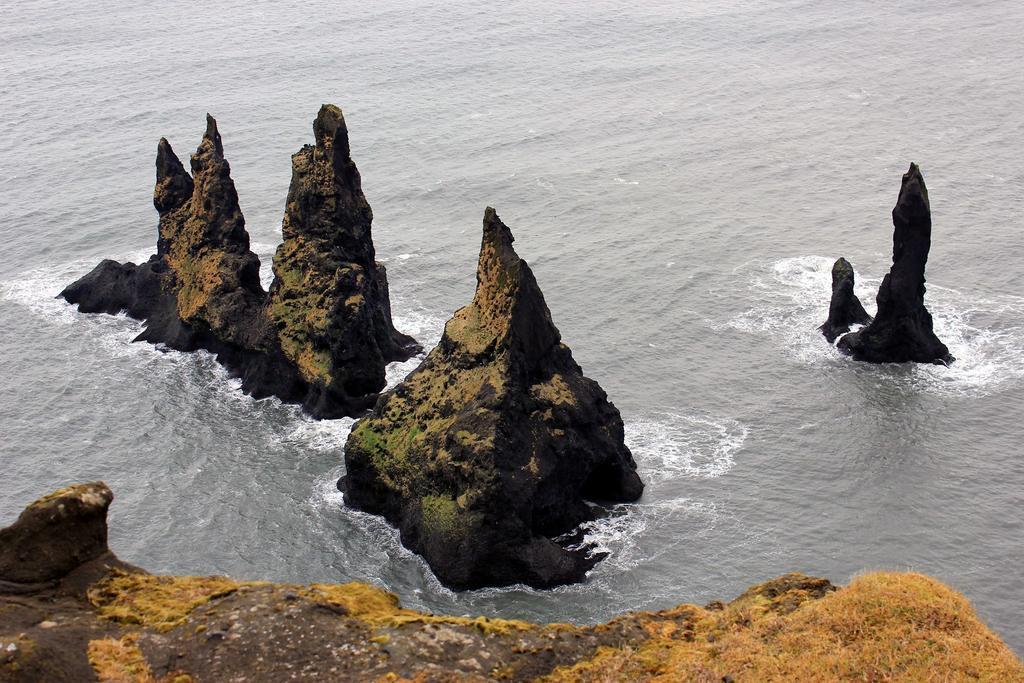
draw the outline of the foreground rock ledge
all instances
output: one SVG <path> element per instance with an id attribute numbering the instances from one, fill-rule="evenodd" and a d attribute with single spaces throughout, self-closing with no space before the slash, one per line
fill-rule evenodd
<path id="1" fill-rule="evenodd" d="M 105 513 L 112 495 L 99 483 L 66 488 L 29 506 L 13 525 L 0 533 L 0 681 L 191 683 L 210 681 L 530 681 L 662 681 L 1024 680 L 1024 665 L 978 619 L 964 598 L 935 580 L 912 572 L 867 574 L 838 590 L 826 580 L 792 573 L 753 587 L 729 603 L 683 604 L 665 611 L 628 613 L 601 625 L 538 624 L 510 620 L 432 615 L 402 608 L 394 595 L 362 583 L 297 585 L 237 581 L 223 577 L 153 576 L 121 562 L 106 549 Z M 69 552 L 52 553 L 70 542 Z M 40 548 L 44 557 L 32 564 Z"/>
<path id="2" fill-rule="evenodd" d="M 928 193 L 918 165 L 912 163 L 903 178 L 898 199 L 892 213 L 894 227 L 893 240 L 893 263 L 889 273 L 884 278 L 877 295 L 877 312 L 875 318 L 864 328 L 846 335 L 839 340 L 838 348 L 856 360 L 877 363 L 917 362 L 949 365 L 954 359 L 948 349 L 934 333 L 932 317 L 924 305 L 925 287 L 925 269 L 930 249 L 932 228 Z"/>
<path id="3" fill-rule="evenodd" d="M 448 320 L 440 343 L 405 381 L 381 398 L 371 414 L 356 424 L 345 447 L 346 477 L 339 483 L 348 505 L 384 516 L 401 530 L 402 543 L 424 557 L 442 583 L 457 589 L 524 583 L 541 588 L 581 580 L 598 559 L 583 549 L 551 540 L 594 517 L 588 501 L 626 502 L 638 499 L 643 489 L 633 458 L 624 443 L 622 417 L 597 383 L 585 377 L 561 338 L 530 268 L 514 251 L 512 234 L 490 207 L 486 209 L 474 300 Z"/>
<path id="4" fill-rule="evenodd" d="M 158 143 L 154 203 L 159 215 L 157 253 L 142 265 L 106 260 L 58 295 L 87 313 L 125 313 L 147 324 L 135 341 L 146 341 L 182 351 L 207 350 L 242 380 L 242 390 L 258 398 L 273 396 L 299 405 L 316 418 L 356 416 L 370 407 L 385 384 L 385 364 L 407 359 L 420 350 L 412 339 L 397 332 L 391 322 L 387 281 L 383 268 L 375 263 L 370 227 L 372 215 L 361 189 L 359 174 L 349 155 L 348 134 L 340 108 L 325 104 L 314 124 L 316 146 L 307 145 L 293 157 L 293 174 L 283 226 L 284 240 L 274 259 L 275 279 L 269 295 L 261 288 L 259 259 L 252 251 L 216 121 L 208 115 L 206 133 L 192 158 L 190 176 L 165 138 Z"/>

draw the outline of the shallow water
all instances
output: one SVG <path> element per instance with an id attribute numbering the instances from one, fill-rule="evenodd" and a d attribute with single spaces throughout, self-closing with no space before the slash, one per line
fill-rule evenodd
<path id="1" fill-rule="evenodd" d="M 486 8 L 463 2 L 227 2 L 199 10 L 184 1 L 136 6 L 102 0 L 90 3 L 38 2 L 10 6 L 0 30 L 0 341 L 1 521 L 44 492 L 73 481 L 104 478 L 115 490 L 110 543 L 122 558 L 154 570 L 297 581 L 370 580 L 399 593 L 406 605 L 445 612 L 596 622 L 624 610 L 732 597 L 751 584 L 793 569 L 845 581 L 864 569 L 915 569 L 960 588 L 1018 653 L 1024 652 L 1023 459 L 1024 337 L 1019 199 L 1024 189 L 1024 44 L 1019 39 L 1024 6 L 1015 2 L 939 2 L 884 6 L 866 2 L 645 2 L 514 2 Z M 455 594 L 443 589 L 382 520 L 345 509 L 335 488 L 350 420 L 314 422 L 274 400 L 253 401 L 209 358 L 129 343 L 141 326 L 123 317 L 80 315 L 52 296 L 103 257 L 145 259 L 156 240 L 151 198 L 156 140 L 165 135 L 183 158 L 199 142 L 207 110 L 217 116 L 253 242 L 268 278 L 290 174 L 289 155 L 312 138 L 310 124 L 321 102 L 344 107 L 375 226 L 376 249 L 388 266 L 396 324 L 430 345 L 449 315 L 471 299 L 483 206 L 495 205 L 536 272 L 557 324 L 587 373 L 600 382 L 624 414 L 628 437 L 648 486 L 644 499 L 591 526 L 590 537 L 612 553 L 583 584 L 545 592 L 514 588 Z M 890 212 L 909 161 L 920 162 L 930 190 L 935 228 L 927 298 L 938 332 L 959 360 L 953 367 L 876 367 L 851 363 L 829 348 L 815 330 L 827 313 L 830 262 L 843 254 L 858 268 L 858 291 L 870 311 L 891 250 Z M 390 371 L 397 382 L 415 363 Z"/>

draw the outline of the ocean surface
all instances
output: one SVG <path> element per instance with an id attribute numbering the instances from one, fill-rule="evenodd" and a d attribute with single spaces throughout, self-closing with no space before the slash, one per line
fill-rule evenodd
<path id="1" fill-rule="evenodd" d="M 484 7 L 474 2 L 36 2 L 5 5 L 0 37 L 0 524 L 41 494 L 74 481 L 103 479 L 115 490 L 110 544 L 122 558 L 152 570 L 292 581 L 371 581 L 398 593 L 406 605 L 440 612 L 594 622 L 627 610 L 730 598 L 750 585 L 791 570 L 826 576 L 838 583 L 875 568 L 928 572 L 962 591 L 1016 652 L 1024 654 L 1024 248 L 1021 212 L 1024 178 L 1024 2 L 1003 0 L 881 4 L 865 1 L 511 2 Z M 382 520 L 346 509 L 336 487 L 349 420 L 314 422 L 275 400 L 253 401 L 208 355 L 171 353 L 131 342 L 141 325 L 122 316 L 83 316 L 53 296 L 104 257 L 143 260 L 154 250 L 157 217 L 151 203 L 156 142 L 165 135 L 183 159 L 199 143 L 207 111 L 217 116 L 252 241 L 268 281 L 290 176 L 290 155 L 312 139 L 311 121 L 324 101 L 344 108 L 364 189 L 373 208 L 375 247 L 388 268 L 396 323 L 428 345 L 437 342 L 446 319 L 472 297 L 483 209 L 494 205 L 537 275 L 557 325 L 587 374 L 600 382 L 621 411 L 647 488 L 643 499 L 588 527 L 589 537 L 612 553 L 583 584 L 547 591 L 514 588 L 454 593 L 443 588 Z M 909 161 L 920 163 L 931 194 L 934 224 L 927 299 L 938 333 L 958 359 L 952 368 L 860 365 L 841 357 L 814 329 L 827 317 L 830 263 L 842 254 L 857 267 L 858 291 L 870 312 L 891 254 L 891 209 Z M 389 369 L 393 383 L 415 366 L 415 361 Z"/>

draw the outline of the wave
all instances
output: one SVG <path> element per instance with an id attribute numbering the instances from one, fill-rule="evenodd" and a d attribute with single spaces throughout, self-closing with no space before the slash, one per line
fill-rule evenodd
<path id="1" fill-rule="evenodd" d="M 742 446 L 748 434 L 748 429 L 734 420 L 717 419 L 697 414 L 655 413 L 625 422 L 626 442 L 635 455 L 647 481 L 658 481 L 680 475 L 702 478 L 710 478 L 720 476 L 732 468 L 734 453 Z"/>
<path id="2" fill-rule="evenodd" d="M 987 297 L 929 283 L 926 304 L 933 317 L 935 332 L 957 360 L 950 367 L 916 364 L 871 366 L 880 380 L 909 386 L 915 389 L 958 394 L 977 395 L 993 391 L 1005 383 L 1024 378 L 1024 325 L 1019 324 L 1024 312 L 1024 298 L 1006 295 Z M 823 339 L 816 328 L 826 319 L 830 295 L 832 259 L 820 256 L 804 256 L 783 259 L 770 263 L 747 263 L 738 270 L 747 272 L 749 293 L 755 304 L 716 329 L 728 328 L 752 334 L 763 334 L 775 339 L 783 354 L 807 364 L 844 364 L 850 362 Z M 858 276 L 856 293 L 871 314 L 880 278 L 862 278 Z"/>
<path id="3" fill-rule="evenodd" d="M 593 570 L 600 574 L 624 571 L 653 560 L 676 547 L 682 540 L 659 544 L 657 550 L 651 551 L 643 542 L 645 536 L 668 524 L 678 528 L 677 516 L 689 518 L 685 526 L 707 533 L 714 528 L 721 515 L 716 503 L 673 494 L 678 480 L 718 478 L 733 468 L 735 455 L 742 447 L 749 433 L 748 428 L 734 420 L 697 413 L 687 414 L 663 411 L 645 414 L 625 422 L 626 442 L 632 451 L 642 478 L 646 485 L 644 496 L 639 502 L 616 505 L 604 516 L 582 525 L 584 544 L 610 555 Z"/>

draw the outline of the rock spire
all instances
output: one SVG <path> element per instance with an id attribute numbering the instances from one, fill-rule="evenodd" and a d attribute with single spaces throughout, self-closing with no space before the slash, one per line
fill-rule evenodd
<path id="1" fill-rule="evenodd" d="M 165 138 L 158 143 L 153 204 L 159 214 L 157 252 L 143 265 L 106 260 L 59 295 L 86 312 L 126 313 L 147 323 L 136 341 L 156 342 L 181 351 L 207 349 L 242 380 L 242 390 L 259 398 L 274 395 L 287 402 L 299 403 L 315 417 L 333 418 L 365 412 L 385 386 L 384 369 L 388 362 L 407 359 L 420 350 L 415 341 L 393 329 L 385 270 L 375 262 L 370 227 L 372 212 L 362 193 L 358 172 L 349 155 L 347 131 L 339 108 L 325 104 L 313 126 L 318 145 L 305 147 L 293 157 L 293 175 L 283 227 L 285 240 L 274 259 L 275 280 L 269 295 L 260 284 L 260 260 L 252 251 L 217 122 L 208 114 L 203 139 L 190 160 L 190 176 Z"/>
<path id="2" fill-rule="evenodd" d="M 486 209 L 474 300 L 448 320 L 440 343 L 404 382 L 381 398 L 371 415 L 356 424 L 345 447 L 346 475 L 339 483 L 348 505 L 384 516 L 400 529 L 404 545 L 423 555 L 442 582 L 457 589 L 523 583 L 540 587 L 579 581 L 599 559 L 555 539 L 595 516 L 587 501 L 623 502 L 637 500 L 644 490 L 631 454 L 624 444 L 622 417 L 596 382 L 585 377 L 558 333 L 531 268 L 514 252 L 512 234 L 492 208 Z"/>
<path id="3" fill-rule="evenodd" d="M 901 189 L 892 214 L 894 227 L 893 242 L 893 263 L 890 271 L 884 278 L 877 295 L 877 310 L 874 320 L 862 329 L 841 337 L 838 348 L 858 360 L 877 363 L 914 361 L 923 363 L 948 364 L 954 361 L 948 349 L 935 335 L 931 316 L 924 304 L 925 289 L 925 270 L 931 243 L 931 219 L 929 198 L 923 177 L 917 165 L 912 163 L 902 179 Z"/>
<path id="4" fill-rule="evenodd" d="M 832 276 L 832 294 L 828 319 L 818 328 L 830 343 L 834 343 L 837 337 L 849 331 L 853 324 L 863 325 L 871 322 L 871 317 L 865 310 L 859 299 L 854 292 L 855 277 L 852 265 L 844 258 L 839 258 L 834 264 L 831 272 Z"/>

